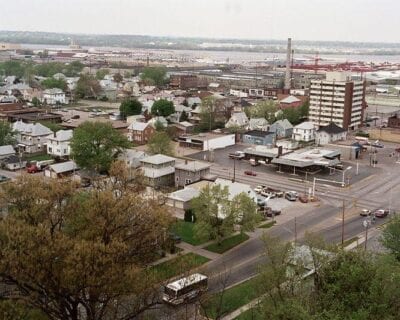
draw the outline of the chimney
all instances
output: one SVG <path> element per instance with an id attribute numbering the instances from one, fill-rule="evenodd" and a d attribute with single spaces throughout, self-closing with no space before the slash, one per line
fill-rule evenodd
<path id="1" fill-rule="evenodd" d="M 292 53 L 291 46 L 291 38 L 288 38 L 287 49 L 286 64 L 285 81 L 284 85 L 284 89 L 289 90 L 290 90 L 291 86 L 291 51 Z"/>

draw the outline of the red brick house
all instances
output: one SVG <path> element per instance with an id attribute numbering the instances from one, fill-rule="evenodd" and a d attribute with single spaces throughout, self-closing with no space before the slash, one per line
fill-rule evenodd
<path id="1" fill-rule="evenodd" d="M 155 131 L 154 127 L 147 123 L 139 122 L 134 122 L 128 126 L 128 140 L 135 143 L 140 144 L 146 144 Z"/>

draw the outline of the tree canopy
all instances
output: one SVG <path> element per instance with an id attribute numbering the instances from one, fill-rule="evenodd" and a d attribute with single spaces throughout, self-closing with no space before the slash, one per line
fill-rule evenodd
<path id="1" fill-rule="evenodd" d="M 171 139 L 168 134 L 164 131 L 156 131 L 151 137 L 148 142 L 147 147 L 147 151 L 152 154 L 162 154 L 172 156 L 174 155 L 174 152 L 172 143 Z"/>
<path id="2" fill-rule="evenodd" d="M 100 69 L 96 71 L 96 79 L 99 80 L 103 80 L 105 76 L 109 74 L 109 70 L 107 69 Z"/>
<path id="3" fill-rule="evenodd" d="M 397 216 L 387 225 L 383 232 L 381 241 L 384 246 L 395 256 L 398 261 L 400 261 L 400 217 L 398 216 Z"/>
<path id="4" fill-rule="evenodd" d="M 60 90 L 66 91 L 68 88 L 67 82 L 63 79 L 62 78 L 58 79 L 56 79 L 52 77 L 53 78 L 48 78 L 42 81 L 41 83 L 46 89 L 57 88 L 62 89 Z"/>
<path id="5" fill-rule="evenodd" d="M 79 79 L 76 86 L 75 91 L 75 95 L 79 98 L 97 97 L 101 91 L 101 87 L 99 81 L 92 76 L 93 75 L 86 74 L 82 74 Z"/>
<path id="6" fill-rule="evenodd" d="M 15 138 L 16 133 L 13 129 L 11 124 L 7 122 L 3 121 L 0 121 L 0 146 L 7 145 L 12 145 L 16 144 L 16 136 Z"/>
<path id="7" fill-rule="evenodd" d="M 130 99 L 132 100 L 126 100 L 122 102 L 119 108 L 120 112 L 122 117 L 126 119 L 129 116 L 133 115 L 137 115 L 141 114 L 142 108 L 143 107 L 142 103 L 135 99 Z"/>
<path id="8" fill-rule="evenodd" d="M 145 269 L 149 262 L 153 261 L 155 252 L 164 246 L 165 232 L 170 222 L 166 209 L 156 201 L 142 197 L 137 193 L 123 188 L 123 184 L 106 184 L 101 188 L 79 191 L 74 183 L 34 176 L 20 176 L 16 182 L 3 185 L 0 194 L 1 205 L 8 207 L 8 214 L 0 220 L 0 267 L 2 288 L 11 288 L 2 292 L 2 299 L 19 302 L 31 309 L 40 309 L 50 320 L 63 319 L 67 320 L 90 319 L 94 320 L 111 319 L 132 319 L 158 300 L 158 288 L 154 277 Z M 23 312 L 22 308 L 14 312 Z"/>
<path id="9" fill-rule="evenodd" d="M 161 99 L 154 102 L 151 109 L 151 112 L 153 115 L 166 117 L 174 113 L 175 111 L 174 105 L 173 102 L 163 99 Z"/>
<path id="10" fill-rule="evenodd" d="M 155 67 L 145 67 L 142 72 L 141 75 L 141 79 L 146 82 L 150 84 L 155 84 L 153 85 L 161 86 L 165 84 L 166 78 L 166 68 L 162 66 L 158 67 L 159 66 Z"/>
<path id="11" fill-rule="evenodd" d="M 75 129 L 73 137 L 71 140 L 71 156 L 76 162 L 79 167 L 87 170 L 99 172 L 104 172 L 108 171 L 112 163 L 122 151 L 124 148 L 128 148 L 130 145 L 126 137 L 114 129 L 111 124 L 99 122 L 85 122 Z"/>
<path id="12" fill-rule="evenodd" d="M 275 114 L 278 110 L 276 102 L 272 101 L 273 100 L 270 100 L 266 101 L 262 101 L 258 103 L 253 107 L 248 108 L 248 112 L 251 118 L 265 118 L 270 124 L 274 122 L 275 122 L 276 118 L 275 119 Z"/>

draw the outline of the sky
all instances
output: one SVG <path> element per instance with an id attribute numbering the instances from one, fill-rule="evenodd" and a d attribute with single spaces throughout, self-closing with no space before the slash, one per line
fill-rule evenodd
<path id="1" fill-rule="evenodd" d="M 351 41 L 364 42 L 393 42 L 400 43 L 400 21 L 399 17 L 400 1 L 396 0 L 236 0 L 0 0 L 0 30 L 25 31 L 41 31 L 75 33 L 118 34 L 220 38 L 271 39 L 285 39 L 289 37 L 299 40 Z"/>

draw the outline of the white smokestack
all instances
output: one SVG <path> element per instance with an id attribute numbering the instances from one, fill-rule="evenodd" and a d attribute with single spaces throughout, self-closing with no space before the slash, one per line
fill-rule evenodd
<path id="1" fill-rule="evenodd" d="M 284 88 L 288 90 L 292 89 L 291 88 L 291 38 L 288 38 L 287 50 L 286 63 L 286 64 L 285 83 Z"/>

